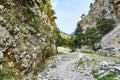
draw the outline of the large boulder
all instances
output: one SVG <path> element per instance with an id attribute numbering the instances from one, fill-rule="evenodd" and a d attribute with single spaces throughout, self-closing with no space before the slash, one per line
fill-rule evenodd
<path id="1" fill-rule="evenodd" d="M 116 28 L 102 38 L 101 43 L 102 48 L 105 49 L 111 47 L 115 47 L 113 48 L 119 49 L 120 47 L 120 23 Z"/>
<path id="2" fill-rule="evenodd" d="M 94 47 L 94 51 L 95 50 L 101 49 L 101 43 L 95 43 L 93 49 Z"/>
<path id="3" fill-rule="evenodd" d="M 110 32 L 102 38 L 101 43 L 102 50 L 101 54 L 105 51 L 107 51 L 109 54 L 110 55 L 118 57 L 120 57 L 120 50 L 119 52 L 120 46 L 120 23 L 115 29 Z"/>

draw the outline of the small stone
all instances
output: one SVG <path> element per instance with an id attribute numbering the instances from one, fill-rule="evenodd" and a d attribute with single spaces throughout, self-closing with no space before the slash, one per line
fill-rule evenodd
<path id="1" fill-rule="evenodd" d="M 115 80 L 120 80 L 120 75 L 116 77 Z"/>
<path id="2" fill-rule="evenodd" d="M 114 66 L 113 69 L 115 69 L 119 71 L 120 71 L 120 66 Z"/>
<path id="3" fill-rule="evenodd" d="M 97 73 L 100 74 L 102 74 L 106 71 L 102 70 L 101 70 Z"/>
<path id="4" fill-rule="evenodd" d="M 4 19 L 1 15 L 0 17 L 0 21 L 3 21 Z"/>
<path id="5" fill-rule="evenodd" d="M 0 64 L 0 70 L 4 69 L 3 68 L 2 64 Z"/>
<path id="6" fill-rule="evenodd" d="M 114 69 L 110 69 L 110 71 L 114 72 L 116 70 Z"/>
<path id="7" fill-rule="evenodd" d="M 108 66 L 108 63 L 106 61 L 102 61 L 101 63 L 100 61 L 100 65 L 104 67 L 104 66 Z"/>
<path id="8" fill-rule="evenodd" d="M 3 53 L 4 52 L 0 51 L 0 59 L 4 58 L 3 57 Z"/>
<path id="9" fill-rule="evenodd" d="M 100 43 L 96 43 L 95 45 L 94 43 L 94 49 L 96 50 L 101 49 L 101 44 Z"/>
<path id="10" fill-rule="evenodd" d="M 3 9 L 5 7 L 2 5 L 0 5 L 0 9 Z"/>
<path id="11" fill-rule="evenodd" d="M 41 39 L 44 43 L 46 40 L 45 38 L 41 38 Z"/>

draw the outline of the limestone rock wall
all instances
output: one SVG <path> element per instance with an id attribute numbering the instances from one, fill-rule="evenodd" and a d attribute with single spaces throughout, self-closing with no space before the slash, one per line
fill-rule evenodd
<path id="1" fill-rule="evenodd" d="M 1 1 L 0 2 L 0 62 L 3 62 L 2 63 L 3 69 L 7 71 L 9 69 L 10 69 L 16 74 L 26 74 L 26 75 L 30 73 L 30 74 L 35 73 L 41 70 L 44 64 L 46 58 L 57 53 L 56 47 L 52 38 L 53 33 L 50 24 L 49 26 L 45 20 L 45 18 L 42 14 L 42 8 L 41 10 L 39 3 L 40 5 L 42 1 L 42 6 L 44 6 L 46 2 L 45 2 L 46 0 L 38 0 L 41 2 L 36 2 L 30 0 L 29 1 L 31 2 L 27 2 L 29 0 L 26 0 L 3 0 Z M 27 1 L 25 2 L 27 3 L 22 4 L 22 1 Z M 44 5 L 43 2 L 43 1 L 44 1 Z M 1 66 L 1 63 L 0 64 Z"/>
<path id="2" fill-rule="evenodd" d="M 114 28 L 116 29 L 114 29 L 109 33 L 102 38 L 101 45 L 103 49 L 104 49 L 112 47 L 118 50 L 120 49 L 120 25 L 118 21 L 118 25 Z M 120 0 L 114 0 L 114 5 L 115 13 L 117 17 L 117 19 L 120 19 L 120 9 L 119 11 L 120 7 Z"/>
<path id="3" fill-rule="evenodd" d="M 112 47 L 118 49 L 120 49 L 120 23 L 116 28 L 102 38 L 101 45 L 103 49 L 109 48 Z"/>

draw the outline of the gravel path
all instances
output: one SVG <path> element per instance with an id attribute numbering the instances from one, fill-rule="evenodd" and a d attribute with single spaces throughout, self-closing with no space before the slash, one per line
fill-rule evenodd
<path id="1" fill-rule="evenodd" d="M 82 54 L 78 52 L 73 52 L 75 53 L 66 53 L 55 56 L 52 60 L 50 60 L 47 62 L 45 70 L 38 75 L 38 80 L 94 80 L 92 79 L 83 78 L 84 74 L 82 74 L 75 68 L 74 63 L 80 59 L 82 57 L 83 57 L 84 54 Z"/>

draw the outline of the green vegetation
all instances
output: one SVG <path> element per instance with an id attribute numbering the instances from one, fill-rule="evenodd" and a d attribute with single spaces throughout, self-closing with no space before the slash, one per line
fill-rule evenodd
<path id="1" fill-rule="evenodd" d="M 65 45 L 65 39 L 63 39 L 59 33 L 57 34 L 55 34 L 51 37 L 56 41 L 54 41 L 56 45 L 57 46 L 61 46 Z"/>
<path id="2" fill-rule="evenodd" d="M 114 28 L 115 21 L 111 19 L 101 18 L 99 18 L 98 20 L 97 18 L 96 27 L 100 34 L 104 35 L 103 36 L 109 32 Z"/>
<path id="3" fill-rule="evenodd" d="M 76 50 L 75 47 L 76 49 L 75 42 L 75 38 L 76 37 L 72 36 L 66 40 L 67 46 L 69 46 L 72 51 L 72 52 Z"/>
<path id="4" fill-rule="evenodd" d="M 87 28 L 84 32 L 81 25 L 80 24 L 79 22 L 77 25 L 77 27 L 74 33 L 75 37 L 75 46 L 76 44 L 77 48 L 81 48 L 80 47 L 85 45 L 92 46 L 96 43 L 99 42 L 101 38 L 101 34 L 99 34 L 99 33 L 95 27 L 91 27 Z"/>
<path id="5" fill-rule="evenodd" d="M 120 41 L 117 42 L 120 43 Z"/>
<path id="6" fill-rule="evenodd" d="M 99 34 L 99 33 L 95 27 L 89 27 L 91 28 L 87 28 L 84 35 L 84 45 L 89 45 L 93 46 L 93 45 L 101 40 L 101 34 Z"/>
<path id="7" fill-rule="evenodd" d="M 13 0 L 18 3 L 20 4 L 18 5 L 29 7 L 33 7 L 35 5 L 33 0 Z"/>
<path id="8" fill-rule="evenodd" d="M 66 37 L 65 35 L 63 36 L 59 34 L 61 33 L 57 34 L 54 34 L 53 37 L 54 41 L 55 39 L 55 44 L 58 46 L 68 47 L 72 49 L 72 51 L 75 51 L 75 47 L 74 40 L 75 42 L 75 37 L 73 36 Z"/>
<path id="9" fill-rule="evenodd" d="M 22 76 L 20 75 L 15 74 L 12 68 L 7 69 L 9 68 L 5 69 L 4 69 L 0 71 L 0 80 L 22 80 Z"/>
<path id="10" fill-rule="evenodd" d="M 82 58 L 76 62 L 75 65 L 76 68 L 80 67 L 84 62 L 82 60 Z"/>
<path id="11" fill-rule="evenodd" d="M 96 52 L 90 49 L 81 49 L 81 53 L 83 53 L 94 54 Z"/>
<path id="12" fill-rule="evenodd" d="M 82 46 L 80 45 L 82 45 L 84 41 L 82 40 L 84 40 L 84 36 L 82 27 L 80 23 L 78 21 L 77 26 L 77 28 L 76 28 L 74 33 L 75 37 L 75 44 L 77 47 L 78 48 Z"/>
<path id="13" fill-rule="evenodd" d="M 75 39 L 73 42 L 77 48 L 81 48 L 81 46 L 86 46 L 84 45 L 91 46 L 93 47 L 95 43 L 97 43 L 101 40 L 102 36 L 103 36 L 109 32 L 114 28 L 115 21 L 111 19 L 102 18 L 98 18 L 100 19 L 97 19 L 96 23 L 96 27 L 89 27 L 85 30 L 82 29 L 83 25 L 82 27 L 80 22 L 77 23 L 77 26 L 74 33 Z"/>
<path id="14" fill-rule="evenodd" d="M 38 79 L 37 75 L 38 77 L 38 73 L 34 73 L 33 78 L 32 76 L 32 80 L 37 80 Z"/>
<path id="15" fill-rule="evenodd" d="M 87 30 L 83 30 L 83 25 L 82 27 L 80 22 L 77 23 L 77 26 L 75 30 L 73 35 L 68 38 L 64 38 L 60 35 L 55 35 L 54 37 L 56 41 L 57 46 L 66 46 L 71 48 L 73 52 L 74 51 L 75 51 L 76 48 L 80 48 L 84 46 L 89 46 L 93 47 L 90 49 L 95 49 L 93 48 L 95 43 L 99 43 L 100 39 L 101 41 L 102 36 L 103 36 L 113 29 L 114 27 L 115 21 L 111 19 L 101 18 L 99 18 L 98 20 L 97 18 L 96 25 L 95 27 L 89 27 L 85 29 Z M 89 53 L 93 53 L 95 52 L 88 50 L 90 51 L 83 50 L 81 51 L 87 53 L 91 52 Z"/>
<path id="16" fill-rule="evenodd" d="M 103 74 L 100 74 L 92 72 L 92 75 L 99 80 L 114 80 L 115 78 L 116 76 L 117 78 L 117 73 L 110 71 L 106 72 L 109 73 L 104 76 L 100 78 L 98 77 L 101 75 Z"/>

